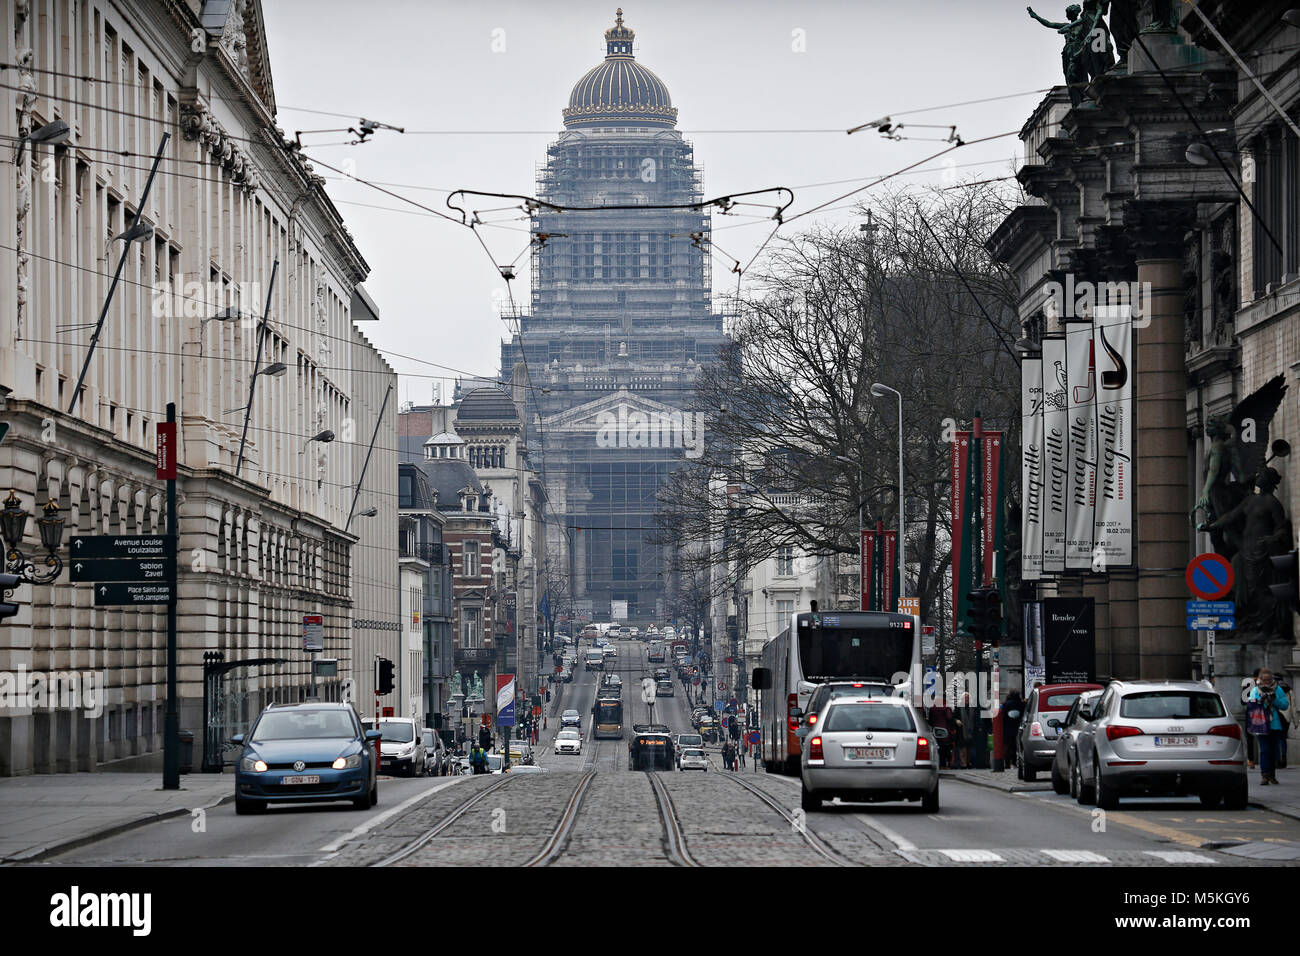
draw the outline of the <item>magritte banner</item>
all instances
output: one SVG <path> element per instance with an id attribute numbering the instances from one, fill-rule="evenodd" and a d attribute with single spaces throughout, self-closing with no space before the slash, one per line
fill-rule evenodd
<path id="1" fill-rule="evenodd" d="M 1043 465 L 1045 496 L 1043 515 L 1043 573 L 1060 573 L 1065 571 L 1068 461 L 1068 411 L 1066 405 L 1067 384 L 1066 365 L 1066 343 L 1063 335 L 1046 335 L 1042 340 L 1043 371 L 1044 460 Z"/>
<path id="2" fill-rule="evenodd" d="M 1066 327 L 1068 441 L 1069 445 L 1066 521 L 1066 570 L 1089 570 L 1093 564 L 1093 540 L 1095 521 L 1095 500 L 1098 458 L 1096 440 L 1096 368 L 1092 324 L 1090 320 L 1069 323 Z"/>
<path id="3" fill-rule="evenodd" d="M 1099 306 L 1095 312 L 1094 332 L 1098 370 L 1097 429 L 1099 455 L 1094 550 L 1105 568 L 1132 564 L 1133 520 L 1132 493 L 1133 485 L 1132 438 L 1133 434 L 1132 327 L 1131 306 Z"/>
<path id="4" fill-rule="evenodd" d="M 1043 471 L 1044 459 L 1043 436 L 1043 362 L 1041 357 L 1027 357 L 1022 362 L 1022 433 L 1023 437 L 1022 480 L 1021 578 L 1026 581 L 1041 580 L 1043 569 L 1043 524 L 1044 490 Z"/>

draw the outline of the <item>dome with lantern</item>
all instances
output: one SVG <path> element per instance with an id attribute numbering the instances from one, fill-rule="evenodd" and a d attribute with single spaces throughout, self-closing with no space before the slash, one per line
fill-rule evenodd
<path id="1" fill-rule="evenodd" d="M 607 54 L 605 60 L 583 76 L 573 88 L 568 107 L 563 110 L 564 124 L 567 129 L 626 126 L 676 128 L 677 109 L 672 106 L 667 87 L 653 72 L 636 61 L 633 52 L 634 31 L 624 25 L 622 8 L 618 8 L 614 27 L 605 31 Z"/>

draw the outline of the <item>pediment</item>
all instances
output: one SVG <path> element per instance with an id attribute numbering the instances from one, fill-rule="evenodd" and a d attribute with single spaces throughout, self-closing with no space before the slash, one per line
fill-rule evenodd
<path id="1" fill-rule="evenodd" d="M 646 420 L 666 421 L 683 414 L 683 409 L 672 407 L 645 396 L 634 393 L 625 388 L 621 388 L 615 392 L 603 394 L 598 398 L 555 415 L 543 417 L 542 425 L 546 433 L 565 432 L 595 432 L 615 421 L 635 421 L 635 416 L 643 416 Z"/>

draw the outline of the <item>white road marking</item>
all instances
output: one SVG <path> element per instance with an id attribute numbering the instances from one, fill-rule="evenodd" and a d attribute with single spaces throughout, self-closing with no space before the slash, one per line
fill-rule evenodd
<path id="1" fill-rule="evenodd" d="M 853 814 L 855 819 L 879 833 L 895 845 L 898 850 L 906 852 L 918 849 L 915 845 L 900 834 L 880 822 L 869 814 Z"/>
<path id="2" fill-rule="evenodd" d="M 1214 859 L 1201 854 L 1189 851 L 1144 851 L 1144 854 L 1160 859 L 1168 863 L 1215 863 Z"/>
<path id="3" fill-rule="evenodd" d="M 1109 859 L 1102 855 L 1087 850 L 1060 850 L 1044 849 L 1040 852 L 1060 862 L 1093 863 L 1110 863 Z"/>
<path id="4" fill-rule="evenodd" d="M 356 827 L 346 834 L 320 848 L 317 852 L 324 853 L 332 853 L 340 849 L 342 845 L 362 835 L 382 823 L 433 795 L 453 785 L 463 778 L 455 778 L 447 782 L 420 793 L 397 805 L 379 814 Z"/>
<path id="5" fill-rule="evenodd" d="M 993 862 L 1003 862 L 1003 857 L 991 850 L 968 849 L 944 849 L 937 851 L 949 857 L 954 862 L 988 863 Z"/>

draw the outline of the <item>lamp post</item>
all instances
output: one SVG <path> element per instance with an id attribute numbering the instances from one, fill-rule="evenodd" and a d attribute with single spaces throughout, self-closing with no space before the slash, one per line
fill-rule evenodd
<path id="1" fill-rule="evenodd" d="M 886 385 L 876 383 L 871 386 L 872 396 L 882 397 L 890 393 L 897 398 L 898 410 L 898 441 L 899 445 L 898 480 L 898 562 L 899 574 L 898 599 L 900 603 L 906 596 L 905 523 L 904 462 L 902 397 L 900 392 Z"/>
<path id="2" fill-rule="evenodd" d="M 47 584 L 53 582 L 61 572 L 63 567 L 62 559 L 56 553 L 62 542 L 65 520 L 59 514 L 60 508 L 54 500 L 50 499 L 43 508 L 43 517 L 36 519 L 42 546 L 47 552 L 44 563 L 47 570 L 39 571 L 36 565 L 23 554 L 21 547 L 27 521 L 31 516 L 22 506 L 15 493 L 12 489 L 0 509 L 0 532 L 7 547 L 6 558 L 6 570 L 31 584 Z"/>

